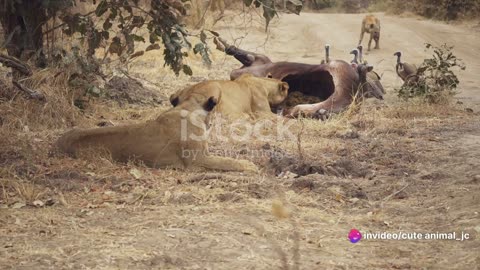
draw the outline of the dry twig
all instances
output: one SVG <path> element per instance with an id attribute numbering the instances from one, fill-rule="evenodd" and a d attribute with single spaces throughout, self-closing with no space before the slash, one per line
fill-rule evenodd
<path id="1" fill-rule="evenodd" d="M 46 99 L 44 95 L 34 90 L 28 88 L 22 85 L 16 81 L 12 81 L 13 85 L 25 93 L 32 99 L 34 99 L 42 101 L 46 101 Z"/>
<path id="2" fill-rule="evenodd" d="M 6 66 L 17 70 L 23 74 L 27 76 L 31 76 L 33 73 L 29 66 L 16 58 L 8 55 L 2 54 L 0 54 L 0 63 L 2 63 Z"/>

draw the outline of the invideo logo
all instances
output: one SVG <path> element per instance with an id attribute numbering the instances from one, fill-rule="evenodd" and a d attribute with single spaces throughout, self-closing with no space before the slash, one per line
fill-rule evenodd
<path id="1" fill-rule="evenodd" d="M 351 243 L 356 243 L 361 240 L 362 236 L 362 235 L 359 230 L 355 229 L 351 229 L 348 235 L 348 237 Z"/>

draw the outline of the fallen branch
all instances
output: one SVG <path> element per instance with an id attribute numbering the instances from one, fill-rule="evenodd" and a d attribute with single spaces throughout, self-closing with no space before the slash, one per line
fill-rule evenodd
<path id="1" fill-rule="evenodd" d="M 22 85 L 16 81 L 12 81 L 13 85 L 25 93 L 32 99 L 40 100 L 41 101 L 45 101 L 46 99 L 44 95 L 34 90 L 28 88 Z"/>
<path id="2" fill-rule="evenodd" d="M 226 48 L 228 48 L 230 45 L 223 39 L 219 37 L 215 37 L 214 40 L 215 46 L 216 44 L 216 49 L 220 51 L 225 52 Z"/>
<path id="3" fill-rule="evenodd" d="M 230 180 L 234 181 L 237 180 L 249 179 L 249 177 L 247 176 L 242 176 L 234 175 L 236 176 L 226 174 L 218 173 L 201 173 L 203 174 L 195 175 L 187 179 L 186 182 L 191 183 L 197 182 L 205 180 L 217 180 L 221 179 L 229 181 Z"/>
<path id="4" fill-rule="evenodd" d="M 22 62 L 14 57 L 3 54 L 0 54 L 0 63 L 3 63 L 5 66 L 16 69 L 17 70 L 23 74 L 27 76 L 31 76 L 33 74 L 32 71 L 28 65 Z"/>
<path id="5" fill-rule="evenodd" d="M 410 184 L 411 183 L 407 183 L 406 185 L 399 190 L 391 194 L 383 199 L 381 204 L 383 207 L 383 203 L 386 202 L 392 198 L 397 195 L 401 192 L 405 190 Z"/>

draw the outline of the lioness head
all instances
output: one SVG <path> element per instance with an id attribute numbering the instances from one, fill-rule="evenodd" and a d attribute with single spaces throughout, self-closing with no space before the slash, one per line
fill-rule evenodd
<path id="1" fill-rule="evenodd" d="M 260 88 L 262 87 L 267 90 L 269 104 L 272 106 L 278 105 L 284 101 L 288 95 L 289 86 L 288 83 L 275 79 L 271 78 L 271 73 L 267 74 L 267 77 L 257 77 L 247 73 L 243 74 L 243 75 L 236 79 L 236 81 L 245 81 L 255 83 L 256 88 Z"/>
<path id="2" fill-rule="evenodd" d="M 183 89 L 175 93 L 170 96 L 170 102 L 174 108 L 181 104 L 184 108 L 188 108 L 192 109 L 200 107 L 204 109 L 208 112 L 214 109 L 215 106 L 219 103 L 221 95 L 220 91 L 213 89 L 202 89 L 202 87 L 198 87 L 192 86 Z"/>
<path id="3" fill-rule="evenodd" d="M 285 100 L 288 95 L 289 86 L 287 82 L 283 82 L 278 80 L 275 80 L 277 85 L 277 91 L 270 92 L 268 98 L 270 105 L 273 106 L 277 105 L 281 103 Z"/>

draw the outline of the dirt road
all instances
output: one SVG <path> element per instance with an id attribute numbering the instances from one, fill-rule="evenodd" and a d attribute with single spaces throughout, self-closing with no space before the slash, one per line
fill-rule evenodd
<path id="1" fill-rule="evenodd" d="M 480 47 L 480 33 L 465 27 L 408 18 L 400 18 L 377 14 L 382 22 L 381 49 L 372 51 L 365 57 L 382 76 L 388 93 L 386 103 L 367 104 L 352 119 L 321 122 L 314 120 L 297 121 L 292 129 L 299 134 L 296 142 L 254 141 L 210 145 L 210 150 L 233 148 L 263 168 L 261 173 L 251 176 L 234 173 L 201 173 L 151 169 L 131 164 L 123 165 L 99 158 L 93 162 L 50 155 L 43 152 L 28 159 L 16 156 L 0 175 L 14 171 L 15 180 L 31 177 L 34 184 L 0 189 L 9 201 L 0 208 L 0 269 L 356 269 L 477 269 L 480 264 L 480 163 L 480 117 L 461 108 L 420 106 L 407 103 L 398 104 L 393 88 L 401 84 L 394 71 L 395 51 L 402 50 L 405 61 L 419 64 L 426 55 L 423 43 L 448 43 L 457 46 L 455 51 L 466 63 L 468 69 L 460 74 L 461 84 L 459 98 L 476 112 L 480 109 L 480 64 L 477 58 Z M 324 14 L 281 15 L 281 19 L 273 21 L 267 41 L 261 23 L 245 27 L 243 18 L 229 13 L 224 22 L 214 28 L 230 41 L 245 35 L 237 44 L 242 48 L 264 53 L 273 59 L 314 63 L 322 61 L 325 42 L 331 44 L 333 58 L 350 59 L 349 51 L 357 44 L 362 15 Z M 166 96 L 195 80 L 184 76 L 176 78 L 160 64 L 162 51 L 151 51 L 131 65 L 131 73 L 161 85 Z M 351 228 L 374 233 L 456 233 L 456 238 L 468 233 L 468 240 L 362 240 L 356 244 L 348 242 L 347 235 Z M 211 70 L 203 68 L 200 61 L 190 63 L 197 77 L 226 79 L 230 70 L 240 64 L 219 52 L 214 52 L 215 61 Z M 94 114 L 95 120 L 121 122 L 127 109 L 111 106 L 107 115 Z M 52 135 L 30 134 L 35 146 L 27 149 L 49 148 L 53 140 Z M 249 158 L 248 149 L 269 150 L 286 157 L 280 160 L 273 158 Z M 16 204 L 23 197 L 55 202 L 52 206 L 36 207 Z M 272 205 L 279 205 L 282 201 L 291 218 L 279 219 L 272 215 Z M 133 121 L 147 118 L 138 108 L 130 109 Z M 276 170 L 288 170 L 292 170 L 279 176 Z"/>
<path id="2" fill-rule="evenodd" d="M 467 69 L 459 74 L 461 84 L 458 98 L 471 104 L 480 105 L 480 41 L 480 30 L 464 26 L 449 25 L 444 23 L 413 18 L 403 18 L 381 14 L 375 14 L 381 19 L 381 37 L 380 50 L 373 50 L 364 57 L 371 64 L 378 73 L 383 74 L 383 84 L 388 88 L 401 86 L 401 81 L 395 73 L 395 61 L 394 52 L 403 51 L 403 61 L 419 65 L 431 53 L 426 51 L 425 43 L 440 45 L 444 43 L 455 46 L 454 53 L 465 62 Z M 324 57 L 324 45 L 328 42 L 332 47 L 331 55 L 334 59 L 351 60 L 349 53 L 358 43 L 360 32 L 360 24 L 364 14 L 324 14 L 302 13 L 301 16 L 289 14 L 281 15 L 281 19 L 274 22 L 270 30 L 270 36 L 265 44 L 265 34 L 259 29 L 232 29 L 230 24 L 225 24 L 220 33 L 226 37 L 232 40 L 241 36 L 247 37 L 238 44 L 243 48 L 267 54 L 274 61 L 295 61 L 309 63 L 319 63 Z M 369 37 L 366 34 L 362 44 L 367 47 Z"/>

